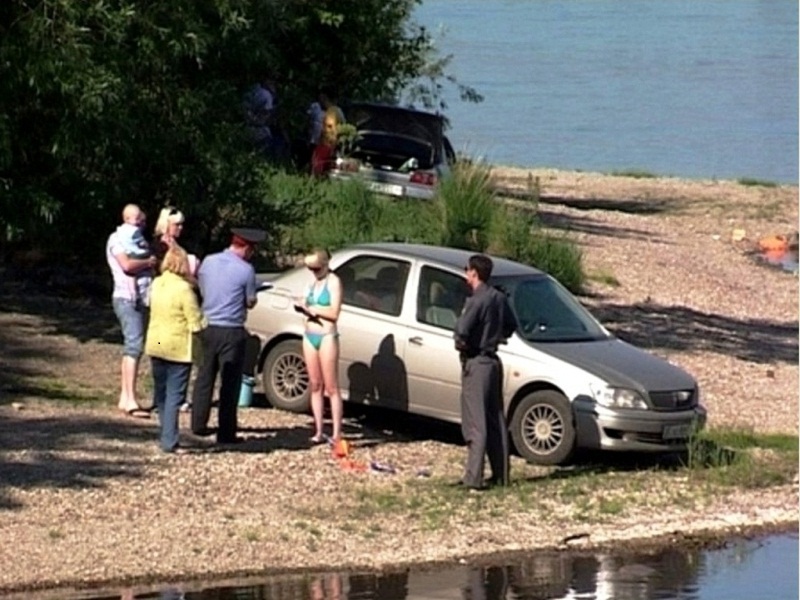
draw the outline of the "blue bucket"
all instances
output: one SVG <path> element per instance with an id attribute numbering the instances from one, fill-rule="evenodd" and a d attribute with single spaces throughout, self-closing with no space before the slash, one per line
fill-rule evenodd
<path id="1" fill-rule="evenodd" d="M 255 386 L 255 378 L 247 375 L 243 375 L 238 404 L 239 407 L 250 407 L 252 403 L 254 386 Z"/>

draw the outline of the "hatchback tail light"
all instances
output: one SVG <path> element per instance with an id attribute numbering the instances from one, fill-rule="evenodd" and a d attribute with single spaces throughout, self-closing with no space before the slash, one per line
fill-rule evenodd
<path id="1" fill-rule="evenodd" d="M 432 186 L 436 184 L 436 176 L 434 173 L 426 172 L 413 172 L 410 177 L 410 182 L 423 185 Z"/>

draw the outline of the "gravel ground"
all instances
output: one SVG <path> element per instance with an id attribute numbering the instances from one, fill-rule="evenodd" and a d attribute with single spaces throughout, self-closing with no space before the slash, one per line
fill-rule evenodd
<path id="1" fill-rule="evenodd" d="M 80 300 L 35 297 L 6 283 L 0 301 L 0 587 L 0 594 L 57 586 L 109 585 L 172 579 L 202 579 L 295 569 L 386 568 L 412 563 L 476 559 L 489 553 L 565 547 L 565 537 L 579 534 L 584 548 L 797 525 L 798 484 L 708 496 L 690 481 L 663 480 L 645 470 L 622 475 L 611 469 L 602 486 L 611 488 L 618 477 L 643 478 L 657 491 L 621 511 L 586 522 L 572 503 L 547 493 L 549 470 L 512 460 L 512 477 L 525 485 L 472 498 L 454 498 L 443 483 L 458 478 L 464 454 L 456 429 L 410 419 L 349 415 L 346 428 L 358 461 L 378 460 L 395 466 L 396 474 L 349 471 L 334 461 L 326 447 L 307 447 L 311 418 L 259 407 L 240 411 L 245 444 L 228 451 L 187 436 L 197 450 L 186 456 L 165 456 L 155 448 L 156 421 L 133 420 L 113 410 L 119 348 L 111 311 Z M 617 335 L 685 367 L 699 379 L 711 427 L 738 427 L 760 432 L 798 433 L 798 277 L 757 263 L 750 253 L 761 236 L 797 231 L 797 187 L 754 187 L 725 182 L 625 178 L 575 172 L 497 170 L 502 185 L 519 196 L 536 177 L 541 188 L 540 216 L 546 227 L 567 232 L 581 245 L 591 282 L 585 302 Z"/>

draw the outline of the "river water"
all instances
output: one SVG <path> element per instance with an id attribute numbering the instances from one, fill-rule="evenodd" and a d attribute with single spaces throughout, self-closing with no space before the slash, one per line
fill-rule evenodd
<path id="1" fill-rule="evenodd" d="M 322 573 L 288 576 L 273 576 L 213 585 L 166 583 L 152 588 L 68 596 L 72 598 L 120 600 L 146 599 L 175 600 L 419 600 L 427 599 L 504 600 L 795 600 L 798 596 L 798 534 L 794 532 L 757 538 L 732 538 L 719 548 L 703 550 L 676 545 L 647 552 L 573 553 L 549 551 L 533 553 L 498 562 L 433 569 L 418 569 L 379 573 Z"/>
<path id="2" fill-rule="evenodd" d="M 436 44 L 442 54 L 453 54 L 450 70 L 461 83 L 475 87 L 486 99 L 479 105 L 460 102 L 454 89 L 444 92 L 452 127 L 449 134 L 455 149 L 499 164 L 599 171 L 639 171 L 692 178 L 750 178 L 787 183 L 798 182 L 798 1 L 792 0 L 426 0 L 416 11 L 416 20 L 435 33 L 445 32 Z"/>

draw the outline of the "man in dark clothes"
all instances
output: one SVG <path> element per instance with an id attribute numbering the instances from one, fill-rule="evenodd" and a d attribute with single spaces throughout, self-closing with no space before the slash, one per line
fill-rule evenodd
<path id="1" fill-rule="evenodd" d="M 468 448 L 468 453 L 464 476 L 460 483 L 467 488 L 479 490 L 486 489 L 487 485 L 507 485 L 509 478 L 509 445 L 502 400 L 502 365 L 496 350 L 516 329 L 516 320 L 504 294 L 487 284 L 493 268 L 492 260 L 484 255 L 472 255 L 465 268 L 467 283 L 472 291 L 456 324 L 454 335 L 456 348 L 459 352 L 462 365 L 461 421 L 463 436 Z M 487 482 L 483 481 L 484 455 L 489 457 L 491 477 Z"/>
<path id="2" fill-rule="evenodd" d="M 191 427 L 194 434 L 207 435 L 213 432 L 208 427 L 213 390 L 217 374 L 221 373 L 218 416 L 217 443 L 230 444 L 242 441 L 237 436 L 237 411 L 245 360 L 245 355 L 248 336 L 244 326 L 248 310 L 256 305 L 256 284 L 255 271 L 250 262 L 257 244 L 266 238 L 265 231 L 254 229 L 233 229 L 231 244 L 226 250 L 208 256 L 201 264 L 198 274 L 198 285 L 203 300 L 202 311 L 208 321 L 208 327 L 200 333 L 202 344 L 202 356 L 195 381 L 192 406 Z"/>

